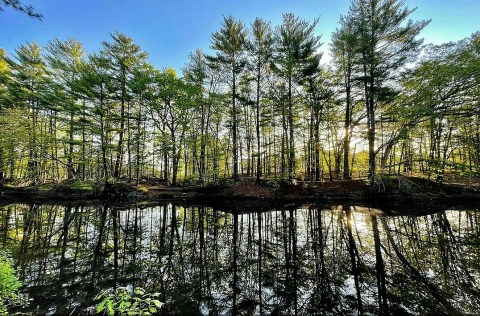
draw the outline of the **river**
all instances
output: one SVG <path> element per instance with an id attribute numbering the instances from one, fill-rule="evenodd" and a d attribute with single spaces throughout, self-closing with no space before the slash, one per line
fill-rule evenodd
<path id="1" fill-rule="evenodd" d="M 260 212 L 252 208 L 238 214 L 203 206 L 185 206 L 172 204 L 125 207 L 103 205 L 93 206 L 37 205 L 14 204 L 0 207 L 0 246 L 10 252 L 14 260 L 18 275 L 30 300 L 27 306 L 13 311 L 31 312 L 35 315 L 87 315 L 95 312 L 95 296 L 103 290 L 124 286 L 142 288 L 151 293 L 158 293 L 160 301 L 165 302 L 161 313 L 180 315 L 388 315 L 476 315 L 480 309 L 480 212 L 476 210 L 448 210 L 413 216 L 386 216 L 382 210 L 355 206 L 283 208 Z"/>

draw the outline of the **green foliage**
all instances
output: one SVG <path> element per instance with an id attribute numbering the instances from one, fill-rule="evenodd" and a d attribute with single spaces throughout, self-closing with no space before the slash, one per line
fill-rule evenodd
<path id="1" fill-rule="evenodd" d="M 143 186 L 139 186 L 137 189 L 137 192 L 141 194 L 148 194 L 149 192 L 148 188 L 147 188 Z"/>
<path id="2" fill-rule="evenodd" d="M 267 187 L 271 188 L 275 192 L 280 190 L 281 186 L 281 180 L 277 179 L 271 179 L 266 183 Z"/>
<path id="3" fill-rule="evenodd" d="M 93 187 L 92 183 L 87 182 L 79 180 L 75 180 L 70 184 L 70 188 L 76 190 L 92 190 L 93 188 Z"/>
<path id="4" fill-rule="evenodd" d="M 453 172 L 461 176 L 470 177 L 476 177 L 480 176 L 480 166 L 457 162 L 446 162 L 442 160 L 438 159 L 430 159 L 427 161 L 429 168 L 429 173 L 434 174 L 439 172 L 443 169 L 448 168 Z"/>
<path id="5" fill-rule="evenodd" d="M 340 28 L 333 34 L 330 49 L 333 65 L 320 66 L 320 38 L 317 31 L 318 19 L 309 22 L 291 13 L 284 14 L 282 24 L 274 26 L 258 17 L 249 27 L 232 16 L 225 17 L 221 28 L 212 34 L 212 55 L 205 55 L 200 49 L 190 56 L 181 78 L 172 68 L 158 69 L 148 63 L 147 54 L 130 37 L 118 32 L 112 34 L 99 51 L 86 55 L 81 43 L 73 39 L 62 41 L 53 38 L 44 48 L 34 42 L 21 45 L 10 55 L 0 48 L 0 177 L 19 184 L 60 183 L 65 180 L 82 179 L 113 183 L 121 179 L 136 180 L 146 176 L 161 174 L 170 184 L 204 182 L 222 177 L 238 179 L 241 175 L 263 177 L 293 177 L 309 170 L 307 178 L 321 179 L 326 170 L 333 176 L 341 173 L 341 165 L 345 177 L 363 177 L 367 168 L 374 172 L 376 163 L 389 172 L 418 172 L 429 177 L 435 174 L 442 176 L 447 170 L 466 177 L 478 175 L 480 141 L 478 108 L 480 61 L 480 33 L 458 42 L 424 47 L 417 36 L 429 21 L 409 21 L 412 11 L 400 0 L 352 0 L 349 12 L 340 18 Z M 91 189 L 90 185 L 79 181 L 63 188 L 79 190 Z M 359 142 L 366 137 L 369 144 L 368 149 Z M 51 189 L 49 185 L 36 189 Z"/>
<path id="6" fill-rule="evenodd" d="M 8 254 L 3 251 L 0 251 L 0 315 L 7 315 L 7 308 L 8 306 L 17 304 L 21 302 L 21 294 L 20 296 L 19 291 L 21 284 L 16 275 L 16 272 L 13 266 L 13 261 Z"/>
<path id="7" fill-rule="evenodd" d="M 96 309 L 97 313 L 102 313 L 105 315 L 150 315 L 157 314 L 163 305 L 163 303 L 158 300 L 159 293 L 150 294 L 145 292 L 145 290 L 139 287 L 134 288 L 130 285 L 126 287 L 120 287 L 116 290 L 108 289 L 103 291 L 97 296 L 95 300 L 100 301 Z"/>
<path id="8" fill-rule="evenodd" d="M 39 184 L 31 187 L 27 189 L 29 189 L 41 191 L 49 191 L 53 189 L 55 189 L 56 185 L 53 183 L 42 183 L 44 184 Z"/>

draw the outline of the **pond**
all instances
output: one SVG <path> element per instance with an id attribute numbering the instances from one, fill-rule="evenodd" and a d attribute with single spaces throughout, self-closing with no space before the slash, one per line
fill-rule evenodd
<path id="1" fill-rule="evenodd" d="M 94 313 L 94 298 L 101 290 L 121 286 L 143 287 L 147 292 L 157 292 L 164 304 L 163 314 L 197 315 L 351 315 L 356 314 L 433 315 L 452 314 L 475 315 L 480 307 L 480 212 L 473 210 L 450 210 L 419 216 L 385 216 L 381 210 L 354 206 L 313 207 L 276 209 L 261 212 L 253 209 L 234 214 L 204 206 L 186 206 L 171 204 L 152 206 L 114 207 L 103 205 L 93 206 L 33 205 L 16 204 L 0 207 L 0 246 L 12 253 L 20 278 L 31 301 L 22 312 L 31 312 L 36 315 L 85 315 Z"/>

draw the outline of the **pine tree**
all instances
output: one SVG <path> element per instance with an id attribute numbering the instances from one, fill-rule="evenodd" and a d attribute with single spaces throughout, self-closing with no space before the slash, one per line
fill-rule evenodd
<path id="1" fill-rule="evenodd" d="M 7 59 L 12 71 L 12 80 L 9 89 L 12 95 L 13 105 L 25 108 L 29 111 L 28 120 L 29 144 L 27 170 L 26 178 L 36 183 L 41 182 L 44 165 L 42 165 L 44 155 L 47 150 L 44 146 L 45 137 L 43 127 L 42 129 L 41 115 L 45 108 L 45 93 L 49 80 L 48 69 L 42 55 L 42 49 L 38 43 L 29 43 L 26 45 L 22 45 L 16 50 L 16 54 L 13 59 Z"/>
<path id="2" fill-rule="evenodd" d="M 209 78 L 207 61 L 203 53 L 199 48 L 195 52 L 189 55 L 189 62 L 183 70 L 184 80 L 189 84 L 196 89 L 195 93 L 196 97 L 196 106 L 198 109 L 196 117 L 198 121 L 200 137 L 200 153 L 198 159 L 198 168 L 199 180 L 202 184 L 205 180 L 207 166 L 206 155 L 207 143 L 209 132 L 209 128 L 212 115 L 212 93 L 217 83 L 213 78 Z M 196 150 L 194 150 L 194 155 L 196 155 Z"/>
<path id="3" fill-rule="evenodd" d="M 56 95 L 50 106 L 57 107 L 56 110 L 68 114 L 66 119 L 68 128 L 67 134 L 68 138 L 66 141 L 68 150 L 66 155 L 68 160 L 66 164 L 68 179 L 76 178 L 76 171 L 74 165 L 74 149 L 75 145 L 85 145 L 85 139 L 82 139 L 80 143 L 74 139 L 75 132 L 78 128 L 77 126 L 81 120 L 82 105 L 79 101 L 76 86 L 77 82 L 80 78 L 80 72 L 83 65 L 84 52 L 81 43 L 75 40 L 61 41 L 56 39 L 48 43 L 47 50 L 49 54 L 46 58 L 52 72 L 53 78 L 52 86 Z M 81 164 L 84 165 L 85 158 L 84 155 L 84 150 L 82 150 L 82 155 Z"/>
<path id="4" fill-rule="evenodd" d="M 277 28 L 277 36 L 275 52 L 275 56 L 273 64 L 275 72 L 284 80 L 287 90 L 286 99 L 287 103 L 286 116 L 286 122 L 288 126 L 288 177 L 292 179 L 295 175 L 295 158 L 294 107 L 294 85 L 303 79 L 306 71 L 317 67 L 319 60 L 317 50 L 320 45 L 320 37 L 314 34 L 318 19 L 310 23 L 295 16 L 291 13 L 283 14 L 283 22 L 281 26 Z"/>
<path id="5" fill-rule="evenodd" d="M 423 40 L 416 38 L 420 32 L 430 21 L 422 21 L 414 22 L 407 19 L 414 10 L 406 8 L 403 0 L 354 0 L 350 8 L 349 17 L 353 22 L 359 35 L 360 43 L 358 50 L 358 61 L 362 68 L 362 79 L 364 91 L 368 131 L 367 135 L 369 146 L 369 176 L 373 179 L 376 169 L 375 161 L 378 150 L 375 146 L 377 110 L 390 97 L 389 84 L 400 77 L 401 71 L 405 64 L 417 56 Z"/>
<path id="6" fill-rule="evenodd" d="M 222 26 L 220 30 L 212 34 L 212 43 L 211 48 L 216 51 L 216 55 L 207 57 L 211 64 L 218 65 L 224 70 L 229 82 L 231 93 L 232 115 L 232 145 L 233 167 L 233 179 L 239 179 L 238 166 L 239 163 L 238 158 L 238 114 L 237 103 L 238 93 L 237 88 L 239 75 L 246 64 L 244 56 L 247 36 L 243 23 L 234 19 L 232 16 L 225 17 Z"/>
<path id="7" fill-rule="evenodd" d="M 358 31 L 355 27 L 352 19 L 347 16 L 341 16 L 340 21 L 341 27 L 332 34 L 332 41 L 331 48 L 333 59 L 338 71 L 341 79 L 344 96 L 344 105 L 345 109 L 344 120 L 343 161 L 343 179 L 351 179 L 351 171 L 349 163 L 350 144 L 352 131 L 354 125 L 353 116 L 355 108 L 358 103 L 354 101 L 353 97 L 354 93 L 354 84 L 356 68 L 356 58 L 360 39 Z"/>
<path id="8" fill-rule="evenodd" d="M 136 44 L 135 44 L 131 38 L 121 33 L 110 34 L 112 42 L 102 42 L 103 48 L 101 54 L 109 63 L 109 73 L 111 80 L 111 85 L 110 87 L 115 99 L 120 102 L 117 151 L 114 166 L 113 177 L 120 178 L 124 152 L 124 141 L 126 117 L 126 105 L 130 97 L 128 89 L 128 83 L 131 79 L 132 72 L 135 68 L 140 67 L 145 61 L 148 55 Z"/>
<path id="9" fill-rule="evenodd" d="M 260 104 L 263 97 L 263 92 L 265 88 L 266 74 L 270 60 L 271 60 L 274 40 L 271 24 L 257 17 L 251 26 L 251 34 L 250 39 L 248 42 L 248 49 L 250 57 L 250 67 L 254 74 L 255 90 L 255 123 L 257 146 L 257 151 L 256 180 L 259 184 L 262 173 L 261 162 L 261 134 L 260 129 L 261 125 L 260 116 Z"/>

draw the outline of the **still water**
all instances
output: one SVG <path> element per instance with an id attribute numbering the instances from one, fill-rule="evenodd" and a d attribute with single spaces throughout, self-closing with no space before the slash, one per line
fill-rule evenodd
<path id="1" fill-rule="evenodd" d="M 380 210 L 352 206 L 312 207 L 263 211 L 247 210 L 242 214 L 234 214 L 203 206 L 160 205 L 135 207 L 36 205 L 19 204 L 0 207 L 0 248 L 8 249 L 12 254 L 20 277 L 31 300 L 27 308 L 21 311 L 39 315 L 85 315 L 94 312 L 94 297 L 103 289 L 129 285 L 160 293 L 160 300 L 164 302 L 163 314 L 191 315 L 420 315 L 478 315 L 480 308 L 480 212 L 472 210 L 440 212 L 422 216 L 384 216 Z"/>

